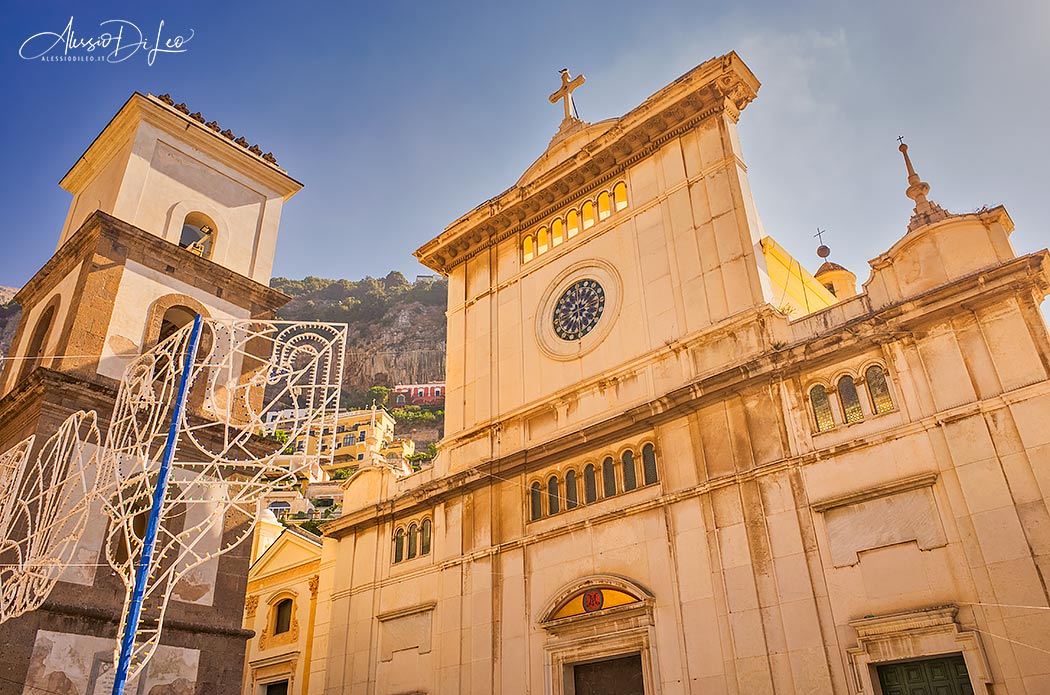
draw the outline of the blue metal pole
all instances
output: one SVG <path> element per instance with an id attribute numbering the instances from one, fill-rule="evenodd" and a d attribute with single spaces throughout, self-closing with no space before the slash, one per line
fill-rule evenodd
<path id="1" fill-rule="evenodd" d="M 160 513 L 165 495 L 171 466 L 176 448 L 179 422 L 187 395 L 189 380 L 198 347 L 202 322 L 202 317 L 198 313 L 195 317 L 186 352 L 176 399 L 173 408 L 171 421 L 163 454 L 145 535 L 142 553 L 137 567 L 132 597 L 128 609 L 118 663 L 116 668 L 112 695 L 124 695 L 131 658 L 139 623 L 144 595 L 160 521 Z"/>

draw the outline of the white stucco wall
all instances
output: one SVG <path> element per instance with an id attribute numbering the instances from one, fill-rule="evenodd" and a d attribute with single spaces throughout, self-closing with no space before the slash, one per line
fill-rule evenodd
<path id="1" fill-rule="evenodd" d="M 113 312 L 99 364 L 98 373 L 114 379 L 120 379 L 126 366 L 139 354 L 145 335 L 146 323 L 150 307 L 158 298 L 175 293 L 185 294 L 197 300 L 207 308 L 212 318 L 249 318 L 249 311 L 200 289 L 130 260 L 126 264 L 118 287 Z"/>

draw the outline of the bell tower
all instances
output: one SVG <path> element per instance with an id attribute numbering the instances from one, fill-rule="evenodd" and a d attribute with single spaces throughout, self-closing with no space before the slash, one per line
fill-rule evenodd
<path id="1" fill-rule="evenodd" d="M 74 196 L 53 256 L 15 296 L 23 311 L 0 381 L 0 452 L 34 433 L 41 444 L 71 413 L 93 409 L 105 433 L 124 368 L 130 361 L 199 314 L 213 318 L 271 318 L 288 297 L 268 287 L 282 205 L 301 188 L 271 154 L 167 97 L 133 94 L 63 178 L 60 185 Z M 104 675 L 111 672 L 113 625 L 119 622 L 124 589 L 104 559 L 105 517 L 95 508 L 76 549 L 77 564 L 68 568 L 41 607 L 0 624 L 0 643 L 6 646 L 0 665 L 0 693 L 14 692 L 2 683 L 69 684 L 80 692 L 109 692 Z M 167 678 L 196 684 L 197 692 L 239 692 L 246 633 L 240 626 L 250 547 L 244 546 L 207 563 L 174 587 L 167 631 L 156 657 L 170 666 Z M 55 666 L 60 653 L 85 655 L 87 667 Z M 246 520 L 228 517 L 223 532 L 234 533 Z"/>
<path id="2" fill-rule="evenodd" d="M 277 165 L 276 157 L 168 97 L 134 93 L 61 180 L 62 187 L 74 196 L 54 255 L 14 298 L 24 310 L 0 384 L 0 393 L 8 393 L 37 367 L 117 381 L 129 360 L 198 313 L 211 317 L 269 317 L 286 299 L 268 287 L 282 206 L 302 186 Z"/>

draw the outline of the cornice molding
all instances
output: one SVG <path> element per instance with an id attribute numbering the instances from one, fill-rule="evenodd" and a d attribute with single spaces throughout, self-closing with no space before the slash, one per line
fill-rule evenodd
<path id="1" fill-rule="evenodd" d="M 125 260 L 131 258 L 157 271 L 168 272 L 165 258 L 176 252 L 180 273 L 191 273 L 194 277 L 213 279 L 216 288 L 223 288 L 223 300 L 230 301 L 233 296 L 247 297 L 254 305 L 273 311 L 291 300 L 287 295 L 221 265 L 183 250 L 175 244 L 101 211 L 96 210 L 12 299 L 22 306 L 36 302 L 55 286 L 77 265 L 86 261 L 93 252 L 110 258 L 115 255 Z M 103 239 L 110 241 L 110 248 L 104 248 Z M 135 249 L 142 253 L 130 254 L 129 249 Z"/>
<path id="2" fill-rule="evenodd" d="M 864 490 L 811 503 L 811 508 L 816 512 L 824 512 L 846 506 L 855 505 L 867 501 L 919 489 L 932 487 L 936 482 L 938 475 L 936 471 L 876 486 Z"/>

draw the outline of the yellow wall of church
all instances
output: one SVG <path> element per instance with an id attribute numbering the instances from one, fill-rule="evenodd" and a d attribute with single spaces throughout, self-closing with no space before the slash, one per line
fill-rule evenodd
<path id="1" fill-rule="evenodd" d="M 760 243 L 772 289 L 772 305 L 790 317 L 797 317 L 829 307 L 838 301 L 818 280 L 770 236 L 762 238 Z"/>

